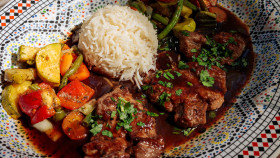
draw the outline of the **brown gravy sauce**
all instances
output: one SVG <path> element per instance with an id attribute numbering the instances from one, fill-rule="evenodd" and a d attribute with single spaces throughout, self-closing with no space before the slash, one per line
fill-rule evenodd
<path id="1" fill-rule="evenodd" d="M 225 95 L 225 101 L 221 108 L 217 109 L 216 116 L 213 120 L 207 116 L 207 124 L 199 126 L 187 137 L 182 134 L 172 134 L 174 127 L 173 118 L 172 114 L 167 114 L 161 115 L 156 118 L 157 122 L 157 128 L 158 134 L 162 135 L 165 139 L 166 151 L 174 147 L 182 144 L 193 138 L 203 132 L 209 127 L 221 118 L 225 113 L 232 105 L 236 101 L 235 96 L 239 95 L 242 89 L 249 81 L 252 72 L 254 67 L 254 60 L 256 55 L 253 50 L 251 39 L 249 33 L 249 28 L 237 17 L 229 11 L 223 8 L 226 11 L 228 20 L 219 26 L 217 31 L 223 31 L 228 32 L 232 30 L 238 31 L 245 37 L 247 54 L 242 56 L 247 59 L 248 65 L 246 68 L 242 67 L 232 67 L 230 66 L 226 67 L 228 71 L 227 74 L 227 87 L 228 91 Z M 67 136 L 63 135 L 63 137 L 56 142 L 53 142 L 44 134 L 31 127 L 29 123 L 29 118 L 25 117 L 21 117 L 20 121 L 27 136 L 30 141 L 35 150 L 47 156 L 58 157 L 76 158 L 83 157 L 82 145 L 89 142 L 89 138 L 79 141 L 74 141 L 70 140 Z M 158 113 L 164 112 L 151 105 L 149 105 L 147 110 Z M 87 79 L 89 80 L 83 81 L 87 84 L 91 86 L 91 78 Z M 56 123 L 57 128 L 61 129 L 61 123 Z M 67 44 L 72 45 L 68 40 Z"/>

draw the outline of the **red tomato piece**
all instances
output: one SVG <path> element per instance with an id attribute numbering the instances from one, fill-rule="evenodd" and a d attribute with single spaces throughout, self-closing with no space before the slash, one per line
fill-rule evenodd
<path id="1" fill-rule="evenodd" d="M 31 117 L 36 113 L 36 109 L 40 107 L 42 103 L 42 90 L 38 90 L 36 91 L 32 91 L 28 93 L 24 94 L 19 97 L 19 107 L 21 108 L 22 112 L 26 114 Z"/>
<path id="2" fill-rule="evenodd" d="M 31 119 L 31 124 L 34 124 L 42 121 L 53 116 L 54 114 L 55 116 L 55 111 L 53 107 L 49 107 L 46 105 L 42 105 L 44 106 L 40 106 L 37 110 L 35 114 Z"/>
<path id="3" fill-rule="evenodd" d="M 77 109 L 87 102 L 89 100 L 90 100 L 93 95 L 94 95 L 95 91 L 88 86 L 81 82 L 77 80 L 73 80 L 75 81 L 72 81 L 67 85 L 60 90 L 57 95 L 59 98 L 61 102 L 61 106 L 71 110 Z"/>
<path id="4" fill-rule="evenodd" d="M 55 97 L 56 97 L 55 93 L 51 87 L 51 86 L 45 83 L 41 83 L 39 86 L 43 89 L 35 91 L 32 90 L 28 91 L 24 94 L 19 97 L 19 106 L 23 113 L 24 113 L 30 117 L 31 119 L 31 124 L 34 124 L 43 121 L 43 120 L 53 116 L 55 113 L 55 111 L 53 107 L 51 106 L 43 105 L 43 100 L 42 95 L 44 91 L 52 91 L 52 94 L 53 92 Z"/>

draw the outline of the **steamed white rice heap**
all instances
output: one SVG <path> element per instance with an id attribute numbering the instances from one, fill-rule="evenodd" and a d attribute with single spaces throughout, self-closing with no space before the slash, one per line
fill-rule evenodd
<path id="1" fill-rule="evenodd" d="M 156 55 L 158 46 L 157 34 L 151 23 L 149 22 L 148 18 L 137 11 L 135 11 L 126 6 L 107 6 L 104 8 L 100 9 L 96 12 L 83 23 L 81 32 L 79 36 L 79 42 L 78 47 L 83 53 L 86 61 L 90 67 L 96 67 L 104 72 L 114 78 L 118 78 L 121 80 L 128 80 L 135 81 L 135 82 L 139 88 L 142 83 L 142 78 L 140 75 L 143 73 L 148 73 L 149 70 L 155 70 Z"/>

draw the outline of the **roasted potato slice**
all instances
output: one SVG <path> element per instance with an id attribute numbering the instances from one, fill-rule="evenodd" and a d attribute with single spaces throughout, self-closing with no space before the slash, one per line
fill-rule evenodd
<path id="1" fill-rule="evenodd" d="M 44 81 L 55 87 L 58 87 L 60 83 L 60 62 L 62 45 L 59 43 L 53 43 L 55 44 L 50 44 L 42 48 L 37 52 L 36 59 L 35 61 L 38 74 L 39 77 Z"/>
<path id="2" fill-rule="evenodd" d="M 19 69 L 16 68 L 12 69 L 6 69 L 5 71 L 4 80 L 8 82 L 19 83 L 19 84 L 24 82 L 25 81 L 31 81 L 36 79 L 37 77 L 37 73 L 35 68 L 23 69 Z"/>
<path id="3" fill-rule="evenodd" d="M 30 81 L 24 81 L 23 83 L 19 84 L 13 84 L 6 87 L 4 89 L 2 92 L 2 105 L 3 107 L 10 116 L 15 119 L 19 118 L 21 115 L 21 113 L 18 106 L 18 101 L 20 94 L 24 93 L 25 91 L 29 89 L 29 86 L 33 83 Z"/>

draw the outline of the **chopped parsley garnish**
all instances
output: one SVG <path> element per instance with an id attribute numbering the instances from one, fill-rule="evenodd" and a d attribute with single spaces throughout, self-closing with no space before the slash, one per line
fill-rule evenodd
<path id="1" fill-rule="evenodd" d="M 96 121 L 92 123 L 94 124 L 91 125 L 91 130 L 90 131 L 93 135 L 94 136 L 99 133 L 102 129 L 103 125 L 102 124 L 98 124 Z"/>
<path id="2" fill-rule="evenodd" d="M 173 88 L 173 84 L 170 82 L 165 82 L 160 80 L 159 82 L 158 80 L 158 84 L 159 84 L 168 88 Z"/>
<path id="3" fill-rule="evenodd" d="M 87 122 L 87 126 L 90 126 L 90 130 L 89 130 L 93 135 L 94 136 L 97 134 L 102 130 L 103 124 L 98 124 L 97 120 L 102 118 L 102 116 L 100 115 L 93 115 L 93 117 L 90 113 L 89 115 L 87 115 L 85 119 L 83 121 Z"/>
<path id="4" fill-rule="evenodd" d="M 111 126 L 107 121 L 106 127 L 112 128 L 111 127 Z"/>
<path id="5" fill-rule="evenodd" d="M 246 67 L 248 64 L 246 59 L 245 58 L 241 58 L 243 59 L 236 61 L 231 64 L 231 66 L 239 66 Z"/>
<path id="6" fill-rule="evenodd" d="M 173 131 L 172 134 L 180 135 L 179 134 L 181 133 L 177 131 Z"/>
<path id="7" fill-rule="evenodd" d="M 211 78 L 207 70 L 202 70 L 200 73 L 200 80 L 204 86 L 208 87 L 212 87 L 214 83 L 214 79 L 212 76 Z"/>
<path id="8" fill-rule="evenodd" d="M 192 54 L 193 53 L 197 52 L 197 49 L 191 49 Z"/>
<path id="9" fill-rule="evenodd" d="M 180 77 L 182 74 L 176 71 L 174 71 L 177 76 Z"/>
<path id="10" fill-rule="evenodd" d="M 182 89 L 179 89 L 175 91 L 176 95 L 179 96 L 182 94 Z"/>
<path id="11" fill-rule="evenodd" d="M 113 102 L 117 102 L 116 101 L 112 96 L 111 99 Z"/>
<path id="12" fill-rule="evenodd" d="M 159 82 L 158 80 L 158 84 L 163 85 L 161 86 L 166 86 L 166 82 L 160 80 Z"/>
<path id="13" fill-rule="evenodd" d="M 169 88 L 173 88 L 173 84 L 171 82 L 167 82 L 166 87 Z"/>
<path id="14" fill-rule="evenodd" d="M 159 105 L 164 106 L 164 103 L 170 101 L 170 98 L 168 98 L 172 96 L 170 95 L 172 94 L 164 92 L 159 96 L 159 100 L 158 98 Z"/>
<path id="15" fill-rule="evenodd" d="M 159 113 L 160 115 L 164 115 L 166 113 L 161 112 L 163 113 Z"/>
<path id="16" fill-rule="evenodd" d="M 113 138 L 113 134 L 109 131 L 107 130 L 103 130 L 105 131 L 102 131 L 102 135 L 105 136 L 107 136 L 111 138 L 112 136 Z"/>
<path id="17" fill-rule="evenodd" d="M 233 37 L 230 37 L 226 43 L 219 43 L 217 42 L 213 39 L 206 36 L 207 41 L 205 46 L 201 49 L 201 53 L 197 56 L 193 56 L 193 61 L 198 63 L 200 66 L 204 66 L 208 68 L 209 69 L 214 65 L 219 67 L 220 68 L 224 68 L 222 67 L 224 66 L 219 63 L 225 58 L 229 58 L 231 57 L 233 52 L 227 47 L 230 44 L 237 44 Z"/>
<path id="18" fill-rule="evenodd" d="M 146 111 L 147 115 L 154 117 L 158 117 L 159 115 L 156 113 L 152 113 L 154 112 L 147 111 L 147 113 Z"/>
<path id="19" fill-rule="evenodd" d="M 228 43 L 231 43 L 237 45 L 237 43 L 234 39 L 233 37 L 229 37 Z"/>
<path id="20" fill-rule="evenodd" d="M 233 33 L 237 33 L 237 31 L 235 30 L 231 30 L 228 32 Z"/>
<path id="21" fill-rule="evenodd" d="M 188 32 L 184 31 L 180 32 L 185 36 L 190 36 L 190 34 Z"/>
<path id="22" fill-rule="evenodd" d="M 163 76 L 168 80 L 170 80 L 169 76 L 165 73 L 163 73 Z"/>
<path id="23" fill-rule="evenodd" d="M 183 133 L 183 135 L 187 136 L 191 134 L 194 130 L 196 128 L 179 129 L 181 128 L 174 127 L 174 131 L 171 133 L 175 134 L 179 134 Z"/>
<path id="24" fill-rule="evenodd" d="M 240 63 L 236 61 L 237 62 L 234 62 L 230 65 L 233 66 L 238 66 Z"/>
<path id="25" fill-rule="evenodd" d="M 134 118 L 133 114 L 137 113 L 137 109 L 133 107 L 135 106 L 131 104 L 131 103 L 127 101 L 123 98 L 119 97 L 119 100 L 117 106 L 117 113 L 118 111 L 120 121 L 117 124 L 116 130 L 117 128 L 117 130 L 121 128 L 122 127 L 126 130 L 130 132 L 132 131 L 132 126 L 130 126 L 130 124 L 134 119 Z"/>
<path id="26" fill-rule="evenodd" d="M 137 122 L 137 125 L 143 127 L 145 126 L 145 123 L 144 123 L 140 121 L 141 122 Z"/>
<path id="27" fill-rule="evenodd" d="M 151 87 L 148 85 L 143 85 L 142 87 L 142 91 L 143 89 L 144 91 L 149 89 Z"/>
<path id="28" fill-rule="evenodd" d="M 174 77 L 170 72 L 166 72 L 167 75 L 172 79 L 174 79 Z"/>
<path id="29" fill-rule="evenodd" d="M 189 136 L 195 128 L 188 128 L 184 130 L 182 130 L 182 131 L 185 136 Z"/>
<path id="30" fill-rule="evenodd" d="M 186 83 L 190 86 L 192 86 L 194 85 L 190 82 L 188 82 Z"/>
<path id="31" fill-rule="evenodd" d="M 114 118 L 116 114 L 116 111 L 112 111 L 111 116 L 111 118 Z"/>
<path id="32" fill-rule="evenodd" d="M 241 63 L 242 61 L 242 66 L 245 67 L 248 65 L 247 60 L 244 58 L 242 58 Z"/>
<path id="33" fill-rule="evenodd" d="M 183 61 L 179 61 L 178 68 L 181 69 L 186 69 L 190 67 L 185 63 Z"/>
<path id="34" fill-rule="evenodd" d="M 163 72 L 161 71 L 157 71 L 156 74 L 156 78 L 158 78 L 162 76 Z"/>
<path id="35" fill-rule="evenodd" d="M 141 95 L 142 98 L 146 98 L 146 95 L 144 94 Z"/>
<path id="36" fill-rule="evenodd" d="M 209 114 L 209 118 L 213 118 L 212 119 L 216 117 L 216 112 L 214 111 L 210 111 Z"/>

